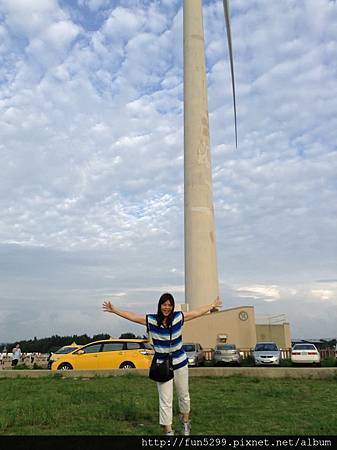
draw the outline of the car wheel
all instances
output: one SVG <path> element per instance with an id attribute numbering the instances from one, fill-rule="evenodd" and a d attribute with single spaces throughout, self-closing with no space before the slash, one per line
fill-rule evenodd
<path id="1" fill-rule="evenodd" d="M 66 363 L 62 363 L 58 368 L 58 370 L 71 370 L 74 368 L 70 365 L 72 364 Z"/>
<path id="2" fill-rule="evenodd" d="M 135 368 L 135 366 L 132 362 L 126 361 L 124 362 L 120 365 L 121 370 L 122 369 L 131 369 Z"/>

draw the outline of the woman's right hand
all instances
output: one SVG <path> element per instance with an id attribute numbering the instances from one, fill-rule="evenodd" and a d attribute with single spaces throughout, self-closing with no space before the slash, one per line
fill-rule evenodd
<path id="1" fill-rule="evenodd" d="M 104 302 L 103 303 L 102 308 L 104 312 L 114 313 L 115 312 L 114 307 L 111 303 L 110 301 L 106 301 Z"/>

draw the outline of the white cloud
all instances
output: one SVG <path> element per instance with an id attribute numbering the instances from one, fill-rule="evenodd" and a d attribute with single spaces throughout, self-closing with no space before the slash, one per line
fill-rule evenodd
<path id="1" fill-rule="evenodd" d="M 58 16 L 63 16 L 63 12 L 60 9 L 56 0 L 1 0 L 0 5 L 1 11 L 5 17 L 5 22 L 13 33 L 21 33 L 25 35 L 31 36 L 40 32 Z"/>
<path id="2" fill-rule="evenodd" d="M 114 38 L 118 40 L 121 39 L 127 39 L 135 36 L 138 31 L 142 28 L 146 19 L 144 12 L 140 9 L 136 9 L 135 11 L 121 7 L 117 7 L 111 11 L 111 13 L 109 17 L 102 28 L 102 33 L 111 38 L 112 39 Z"/>
<path id="3" fill-rule="evenodd" d="M 337 292 L 330 289 L 315 289 L 313 290 L 312 291 L 312 295 L 322 300 L 323 301 L 336 301 L 337 299 L 336 295 L 337 293 Z"/>
<path id="4" fill-rule="evenodd" d="M 77 35 L 79 32 L 79 27 L 74 24 L 70 21 L 63 20 L 53 24 L 44 32 L 45 40 L 56 48 L 63 48 L 69 45 Z"/>
<path id="5" fill-rule="evenodd" d="M 255 300 L 261 299 L 267 302 L 271 302 L 280 299 L 280 292 L 278 286 L 249 286 L 245 287 L 241 287 L 237 288 L 238 296 L 250 299 L 251 298 Z"/>

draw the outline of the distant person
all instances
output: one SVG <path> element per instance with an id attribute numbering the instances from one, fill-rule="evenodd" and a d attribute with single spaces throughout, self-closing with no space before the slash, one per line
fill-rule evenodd
<path id="1" fill-rule="evenodd" d="M 16 345 L 12 350 L 12 364 L 11 362 L 12 367 L 15 367 L 18 363 L 21 357 L 22 354 L 19 343 L 18 345 L 17 343 Z"/>
<path id="2" fill-rule="evenodd" d="M 2 351 L 2 353 L 0 353 L 0 360 L 1 366 L 4 365 L 5 365 L 5 360 L 7 356 L 7 349 L 5 346 Z"/>
<path id="3" fill-rule="evenodd" d="M 222 305 L 218 296 L 213 303 L 188 312 L 174 311 L 175 304 L 173 296 L 167 292 L 161 296 L 159 300 L 156 314 L 151 314 L 144 316 L 131 312 L 118 309 L 108 301 L 103 302 L 103 311 L 115 314 L 131 321 L 144 325 L 148 325 L 148 332 L 152 339 L 155 352 L 158 356 L 168 353 L 170 347 L 173 360 L 174 378 L 166 382 L 157 382 L 157 386 L 159 395 L 159 422 L 164 428 L 166 435 L 175 435 L 172 426 L 173 379 L 178 394 L 179 406 L 183 428 L 182 433 L 187 437 L 190 433 L 190 422 L 189 418 L 190 408 L 190 401 L 188 381 L 188 360 L 185 352 L 182 346 L 182 328 L 184 321 L 188 321 L 201 316 Z"/>

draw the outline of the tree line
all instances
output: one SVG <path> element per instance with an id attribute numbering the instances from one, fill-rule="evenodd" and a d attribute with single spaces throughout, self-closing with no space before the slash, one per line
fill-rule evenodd
<path id="1" fill-rule="evenodd" d="M 75 342 L 78 345 L 84 345 L 97 340 L 109 339 L 111 335 L 104 333 L 100 333 L 90 337 L 88 334 L 63 336 L 55 335 L 48 337 L 38 339 L 37 336 L 29 340 L 21 340 L 4 344 L 2 344 L 2 348 L 0 348 L 1 353 L 5 347 L 7 352 L 12 352 L 12 349 L 19 343 L 22 353 L 47 353 L 54 352 L 58 349 L 66 345 L 69 345 Z M 135 338 L 140 339 L 146 338 L 146 336 L 137 336 L 132 333 L 128 332 L 120 334 L 119 339 L 131 339 Z"/>

